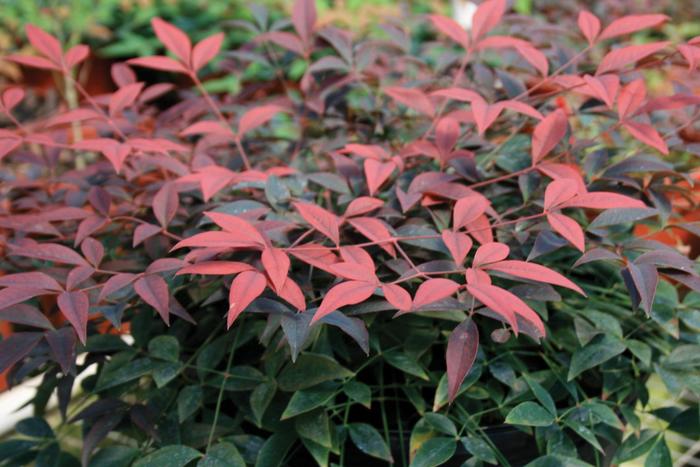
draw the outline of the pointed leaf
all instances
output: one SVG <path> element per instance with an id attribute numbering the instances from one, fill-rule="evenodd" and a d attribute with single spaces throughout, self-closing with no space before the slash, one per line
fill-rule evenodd
<path id="1" fill-rule="evenodd" d="M 133 286 L 136 293 L 149 305 L 156 309 L 162 320 L 169 325 L 170 296 L 167 284 L 161 276 L 154 274 L 148 274 L 136 280 Z"/>
<path id="2" fill-rule="evenodd" d="M 370 196 L 373 196 L 381 186 L 391 175 L 396 168 L 396 164 L 392 161 L 382 162 L 372 159 L 366 159 L 364 162 L 364 170 Z"/>
<path id="3" fill-rule="evenodd" d="M 453 228 L 456 230 L 464 227 L 475 220 L 484 213 L 489 205 L 489 201 L 482 195 L 471 195 L 459 199 L 455 204 L 453 212 Z"/>
<path id="4" fill-rule="evenodd" d="M 506 0 L 487 0 L 478 7 L 472 19 L 472 38 L 476 41 L 498 25 L 504 15 L 506 8 Z"/>
<path id="5" fill-rule="evenodd" d="M 454 400 L 462 383 L 472 367 L 476 357 L 479 345 L 479 338 L 478 329 L 475 323 L 470 319 L 466 319 L 455 328 L 450 335 L 447 346 L 446 357 L 449 403 L 451 404 Z"/>
<path id="6" fill-rule="evenodd" d="M 634 63 L 655 53 L 668 46 L 671 42 L 656 42 L 654 43 L 636 45 L 632 45 L 615 49 L 608 53 L 601 61 L 596 71 L 596 75 L 599 75 L 619 70 L 627 65 Z"/>
<path id="7" fill-rule="evenodd" d="M 267 284 L 265 276 L 257 271 L 244 271 L 237 275 L 232 282 L 229 295 L 229 308 L 227 318 L 227 328 L 230 328 L 233 323 L 236 319 L 250 304 L 253 300 L 262 294 Z"/>
<path id="8" fill-rule="evenodd" d="M 465 234 L 460 232 L 456 232 L 449 230 L 443 230 L 441 235 L 442 239 L 457 265 L 461 266 L 465 259 L 473 244 L 472 240 Z"/>
<path id="9" fill-rule="evenodd" d="M 283 107 L 276 105 L 264 105 L 262 106 L 253 108 L 247 111 L 241 118 L 238 125 L 238 134 L 240 138 L 247 133 L 271 120 L 276 114 L 285 110 Z"/>
<path id="10" fill-rule="evenodd" d="M 440 15 L 434 14 L 429 16 L 435 28 L 447 36 L 465 49 L 469 49 L 469 36 L 464 28 L 461 27 L 457 22 L 450 18 Z"/>
<path id="11" fill-rule="evenodd" d="M 541 265 L 524 261 L 512 260 L 507 260 L 489 264 L 482 266 L 483 269 L 497 271 L 517 277 L 560 286 L 573 290 L 583 295 L 585 295 L 581 288 L 559 273 Z"/>
<path id="12" fill-rule="evenodd" d="M 151 20 L 151 24 L 158 38 L 165 47 L 176 56 L 185 64 L 189 64 L 192 46 L 189 38 L 184 32 L 172 24 L 156 17 Z"/>
<path id="13" fill-rule="evenodd" d="M 192 53 L 192 67 L 195 72 L 201 69 L 219 53 L 224 39 L 224 33 L 216 33 L 202 40 L 198 43 L 195 46 Z"/>
<path id="14" fill-rule="evenodd" d="M 498 262 L 504 260 L 508 255 L 510 251 L 509 247 L 505 244 L 497 242 L 492 242 L 481 245 L 477 250 L 472 265 L 476 268 L 486 264 Z"/>
<path id="15" fill-rule="evenodd" d="M 585 250 L 585 238 L 583 230 L 577 222 L 573 219 L 558 212 L 547 213 L 547 220 L 554 231 L 558 233 L 583 253 Z"/>
<path id="16" fill-rule="evenodd" d="M 459 288 L 459 284 L 451 280 L 442 278 L 435 278 L 427 280 L 420 285 L 417 290 L 413 302 L 412 309 L 419 309 L 425 306 L 453 295 Z"/>
<path id="17" fill-rule="evenodd" d="M 595 43 L 601 28 L 601 24 L 599 19 L 588 11 L 582 10 L 578 17 L 578 27 L 588 42 L 591 46 Z"/>
<path id="18" fill-rule="evenodd" d="M 357 304 L 366 301 L 374 292 L 377 286 L 372 283 L 360 281 L 348 281 L 336 285 L 329 290 L 325 295 L 322 302 L 314 316 L 311 322 L 313 323 L 327 315 L 345 306 Z"/>
<path id="19" fill-rule="evenodd" d="M 61 45 L 57 38 L 49 34 L 33 24 L 27 24 L 25 30 L 28 40 L 35 49 L 56 64 L 61 64 L 63 60 L 63 54 Z"/>
<path id="20" fill-rule="evenodd" d="M 286 281 L 290 266 L 290 259 L 284 251 L 278 248 L 268 247 L 263 250 L 261 257 L 262 263 L 275 290 L 280 290 Z"/>
<path id="21" fill-rule="evenodd" d="M 58 306 L 61 312 L 74 328 L 81 342 L 85 344 L 87 337 L 87 324 L 89 304 L 89 300 L 88 296 L 85 292 L 77 291 L 71 292 L 64 292 L 59 295 L 57 301 Z"/>
<path id="22" fill-rule="evenodd" d="M 564 137 L 566 133 L 568 125 L 568 120 L 566 114 L 563 110 L 558 109 L 545 117 L 535 128 L 532 139 L 532 165 L 535 165 L 555 148 Z"/>
<path id="23" fill-rule="evenodd" d="M 615 20 L 605 28 L 600 36 L 600 40 L 608 39 L 622 35 L 630 34 L 647 28 L 654 27 L 668 20 L 668 16 L 660 14 L 650 14 L 646 15 L 629 15 Z"/>
<path id="24" fill-rule="evenodd" d="M 333 241 L 337 246 L 340 241 L 340 236 L 339 232 L 340 220 L 336 215 L 314 204 L 296 202 L 292 204 L 304 220 L 317 230 Z"/>
<path id="25" fill-rule="evenodd" d="M 409 293 L 404 289 L 398 285 L 394 284 L 383 284 L 381 287 L 385 298 L 390 304 L 400 311 L 409 311 L 412 307 L 412 299 Z"/>

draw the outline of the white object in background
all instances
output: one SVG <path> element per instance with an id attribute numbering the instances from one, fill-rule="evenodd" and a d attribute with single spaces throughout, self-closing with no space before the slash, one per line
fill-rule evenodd
<path id="1" fill-rule="evenodd" d="M 478 6 L 474 2 L 467 0 L 452 0 L 453 19 L 464 28 L 467 30 L 471 30 L 473 18 Z"/>

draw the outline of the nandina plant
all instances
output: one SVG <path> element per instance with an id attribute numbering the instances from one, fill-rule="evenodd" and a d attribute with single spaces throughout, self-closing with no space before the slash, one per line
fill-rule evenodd
<path id="1" fill-rule="evenodd" d="M 253 9 L 253 21 L 235 23 L 250 32 L 250 42 L 238 51 L 222 51 L 223 32 L 193 44 L 185 33 L 163 19 L 152 19 L 153 30 L 165 49 L 165 55 L 133 58 L 112 68 L 113 94 L 91 96 L 80 83 L 80 65 L 91 52 L 82 44 L 66 50 L 56 38 L 29 24 L 25 32 L 37 55 L 11 55 L 4 59 L 53 74 L 58 90 L 71 89 L 82 97 L 77 108 L 60 104 L 51 115 L 34 115 L 21 86 L 10 87 L 2 92 L 0 110 L 8 126 L 0 131 L 0 154 L 5 174 L 2 209 L 3 273 L 0 279 L 0 317 L 18 325 L 18 332 L 0 343 L 1 369 L 12 368 L 11 380 L 43 372 L 62 395 L 64 416 L 77 368 L 74 355 L 85 352 L 104 369 L 120 359 L 104 354 L 122 348 L 104 334 L 148 332 L 155 315 L 165 323 L 205 321 L 213 329 L 212 312 L 237 340 L 254 338 L 235 331 L 247 314 L 267 316 L 265 330 L 257 337 L 266 342 L 279 329 L 295 362 L 326 325 L 341 329 L 371 358 L 372 322 L 388 312 L 398 324 L 412 316 L 460 318 L 443 347 L 446 402 L 460 404 L 480 348 L 480 329 L 490 328 L 493 342 L 548 341 L 548 302 L 580 303 L 578 298 L 602 293 L 590 278 L 592 263 L 608 262 L 625 285 L 638 327 L 655 326 L 679 338 L 678 310 L 658 309 L 657 289 L 670 287 L 675 293 L 700 292 L 700 280 L 694 262 L 678 250 L 655 241 L 630 235 L 632 223 L 645 223 L 650 236 L 675 229 L 697 234 L 699 226 L 677 219 L 670 200 L 680 195 L 688 163 L 682 130 L 695 125 L 700 98 L 682 84 L 650 88 L 647 77 L 671 69 L 694 73 L 700 54 L 700 41 L 628 43 L 631 34 L 659 29 L 669 18 L 656 14 L 626 16 L 605 24 L 585 10 L 568 36 L 528 19 L 509 36 L 506 0 L 488 0 L 478 7 L 469 32 L 445 16 L 431 15 L 421 20 L 435 36 L 420 43 L 398 25 L 387 25 L 381 38 L 354 38 L 350 32 L 319 24 L 312 0 L 298 0 L 290 21 L 270 23 L 264 10 Z M 568 381 L 624 353 L 649 366 L 650 345 L 613 332 L 601 338 L 580 340 L 582 351 L 569 357 Z M 516 406 L 505 421 L 524 426 L 550 426 L 559 415 L 538 382 L 529 383 L 536 400 Z M 94 389 L 99 393 L 152 372 L 156 386 L 165 388 L 184 368 L 141 364 L 128 378 L 103 370 Z M 217 68 L 243 76 L 244 85 L 237 95 L 211 95 L 205 80 Z M 234 341 L 222 379 L 207 448 L 215 437 L 222 396 L 238 344 Z M 90 437 L 83 451 L 84 465 L 99 442 L 122 418 Z M 388 460 L 386 452 L 368 451 L 360 428 L 349 434 L 363 452 Z M 155 357 L 168 361 L 168 344 L 161 350 L 147 346 Z M 672 355 L 675 344 L 654 351 Z M 328 370 L 333 379 L 349 376 Z M 149 423 L 134 420 L 148 433 Z"/>

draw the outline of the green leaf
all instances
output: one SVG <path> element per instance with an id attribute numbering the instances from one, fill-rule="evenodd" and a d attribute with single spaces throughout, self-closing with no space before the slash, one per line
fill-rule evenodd
<path id="1" fill-rule="evenodd" d="M 182 445 L 170 445 L 162 448 L 137 461 L 133 467 L 160 467 L 164 466 L 173 467 L 183 467 L 192 461 L 202 456 L 200 452 L 190 447 Z"/>
<path id="2" fill-rule="evenodd" d="M 352 423 L 347 426 L 350 437 L 359 450 L 370 456 L 391 462 L 393 461 L 388 445 L 374 427 L 368 424 L 362 423 Z"/>
<path id="3" fill-rule="evenodd" d="M 448 461 L 455 453 L 457 442 L 454 438 L 436 437 L 428 440 L 419 447 L 409 467 L 434 467 L 442 465 Z"/>
<path id="4" fill-rule="evenodd" d="M 170 362 L 165 361 L 161 362 L 155 362 L 152 375 L 157 387 L 162 388 L 175 378 L 179 373 L 182 368 L 181 362 Z"/>
<path id="5" fill-rule="evenodd" d="M 38 441 L 32 440 L 27 440 L 11 439 L 11 440 L 0 442 L 0 459 L 6 462 L 14 458 L 27 453 L 36 446 L 38 445 Z"/>
<path id="6" fill-rule="evenodd" d="M 383 354 L 386 361 L 392 366 L 404 372 L 412 375 L 424 380 L 428 381 L 429 378 L 423 367 L 419 364 L 417 360 L 406 354 L 398 351 L 388 351 Z"/>
<path id="7" fill-rule="evenodd" d="M 326 413 L 324 410 L 316 410 L 298 416 L 295 420 L 295 428 L 298 435 L 302 438 L 309 439 L 322 446 L 330 449 L 332 446 L 332 438 L 330 422 Z"/>
<path id="8" fill-rule="evenodd" d="M 290 432 L 278 432 L 267 438 L 267 439 L 261 448 L 254 467 L 276 467 L 281 466 L 287 453 L 296 439 L 295 434 Z"/>
<path id="9" fill-rule="evenodd" d="M 178 396 L 177 401 L 178 419 L 181 424 L 183 422 L 188 418 L 201 406 L 203 398 L 203 391 L 201 387 L 202 386 L 194 385 L 183 387 Z"/>
<path id="10" fill-rule="evenodd" d="M 645 461 L 645 467 L 673 467 L 673 461 L 669 449 L 664 438 L 660 437 L 654 445 L 648 455 Z"/>
<path id="11" fill-rule="evenodd" d="M 539 458 L 527 464 L 525 467 L 590 467 L 592 465 L 575 458 L 556 455 L 548 455 Z"/>
<path id="12" fill-rule="evenodd" d="M 554 416 L 540 405 L 531 401 L 526 401 L 513 408 L 508 414 L 505 421 L 510 424 L 533 426 L 550 426 L 554 421 Z"/>
<path id="13" fill-rule="evenodd" d="M 626 348 L 622 341 L 610 335 L 607 334 L 603 335 L 599 335 L 592 339 L 591 342 L 584 347 L 576 350 L 571 360 L 567 380 L 570 381 L 583 372 L 599 365 L 609 360 L 622 353 Z"/>
<path id="14" fill-rule="evenodd" d="M 277 388 L 275 382 L 266 382 L 259 385 L 252 391 L 249 400 L 255 422 L 259 427 L 261 424 L 263 415 L 275 395 Z"/>
<path id="15" fill-rule="evenodd" d="M 542 406 L 550 412 L 554 416 L 556 417 L 557 413 L 555 404 L 552 398 L 545 388 L 532 378 L 528 375 L 524 375 L 524 378 L 533 393 Z"/>
<path id="16" fill-rule="evenodd" d="M 675 432 L 680 433 L 689 438 L 694 439 L 700 439 L 700 406 L 696 405 L 685 410 L 674 417 L 670 423 L 668 429 Z"/>
<path id="17" fill-rule="evenodd" d="M 457 430 L 455 424 L 446 416 L 442 414 L 436 413 L 428 413 L 423 416 L 427 423 L 439 432 L 456 437 L 457 435 Z"/>
<path id="18" fill-rule="evenodd" d="M 246 464 L 238 450 L 233 444 L 226 442 L 221 442 L 209 448 L 209 449 L 204 457 L 199 460 L 196 467 L 246 467 Z"/>
<path id="19" fill-rule="evenodd" d="M 344 385 L 343 390 L 347 397 L 352 400 L 361 404 L 367 408 L 371 408 L 372 393 L 370 387 L 363 383 L 354 380 L 350 380 Z"/>
<path id="20" fill-rule="evenodd" d="M 150 373 L 153 369 L 154 365 L 152 361 L 148 358 L 141 358 L 132 361 L 113 369 L 106 366 L 104 370 L 99 375 L 96 390 L 101 391 L 132 381 Z"/>
<path id="21" fill-rule="evenodd" d="M 462 437 L 461 441 L 465 449 L 469 452 L 476 458 L 485 462 L 493 464 L 497 464 L 497 459 L 494 451 L 490 445 L 481 438 L 473 437 Z"/>
<path id="22" fill-rule="evenodd" d="M 629 461 L 637 458 L 649 451 L 656 442 L 659 436 L 655 431 L 645 429 L 640 432 L 639 436 L 633 433 L 625 439 L 613 459 L 613 463 L 620 463 Z"/>
<path id="23" fill-rule="evenodd" d="M 306 438 L 302 438 L 301 441 L 304 446 L 314 459 L 317 463 L 319 467 L 328 467 L 329 463 L 328 460 L 330 453 L 330 449 L 320 445 Z"/>
<path id="24" fill-rule="evenodd" d="M 565 425 L 571 429 L 582 438 L 602 453 L 604 453 L 603 449 L 595 435 L 589 428 L 578 421 L 569 419 L 565 421 Z"/>
<path id="25" fill-rule="evenodd" d="M 337 386 L 332 384 L 323 384 L 316 387 L 295 392 L 292 396 L 287 406 L 281 415 L 281 419 L 284 420 L 312 410 L 320 406 L 324 405 L 334 397 L 337 391 Z"/>
<path id="26" fill-rule="evenodd" d="M 126 446 L 108 446 L 101 449 L 91 457 L 89 465 L 91 467 L 127 467 L 131 465 L 133 461 L 139 453 L 138 449 Z"/>
<path id="27" fill-rule="evenodd" d="M 649 366 L 651 364 L 652 352 L 651 348 L 646 343 L 633 339 L 628 339 L 625 343 L 632 354 L 640 360 L 645 366 Z"/>
<path id="28" fill-rule="evenodd" d="M 54 432 L 47 422 L 43 418 L 37 417 L 30 417 L 32 418 L 27 418 L 20 421 L 15 425 L 15 430 L 19 433 L 32 438 L 54 438 Z"/>
<path id="29" fill-rule="evenodd" d="M 582 406 L 586 408 L 592 412 L 596 418 L 600 420 L 601 422 L 618 430 L 623 430 L 624 427 L 621 421 L 615 412 L 609 407 L 601 402 L 593 401 L 586 401 Z"/>
<path id="30" fill-rule="evenodd" d="M 167 335 L 161 335 L 150 340 L 148 346 L 149 355 L 156 359 L 172 362 L 178 362 L 180 350 L 179 342 L 175 337 Z"/>
<path id="31" fill-rule="evenodd" d="M 296 363 L 290 363 L 283 369 L 278 378 L 278 384 L 281 390 L 289 392 L 297 391 L 311 387 L 323 382 L 327 381 L 352 377 L 354 373 L 343 367 L 335 360 L 325 355 L 309 353 L 304 353 L 299 356 Z"/>

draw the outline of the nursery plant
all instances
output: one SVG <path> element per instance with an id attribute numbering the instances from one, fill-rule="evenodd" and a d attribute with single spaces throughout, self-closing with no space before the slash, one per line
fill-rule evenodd
<path id="1" fill-rule="evenodd" d="M 65 49 L 55 37 L 30 24 L 25 31 L 36 55 L 10 55 L 3 59 L 52 73 L 59 98 L 69 88 L 81 97 L 76 108 L 58 98 L 51 114 L 36 114 L 22 86 L 7 87 L 0 96 L 0 157 L 2 165 L 0 319 L 13 323 L 16 332 L 0 343 L 0 365 L 14 385 L 36 375 L 42 379 L 32 403 L 36 415 L 17 424 L 15 437 L 0 444 L 0 461 L 10 465 L 331 465 L 612 465 L 648 454 L 647 465 L 672 465 L 665 432 L 698 436 L 699 408 L 649 407 L 645 380 L 657 373 L 675 397 L 700 389 L 700 280 L 697 265 L 683 250 L 649 239 L 660 232 L 700 233 L 700 226 L 678 217 L 671 200 L 690 195 L 690 170 L 698 164 L 681 134 L 696 124 L 700 97 L 681 82 L 658 84 L 667 69 L 693 74 L 700 59 L 700 37 L 676 44 L 662 39 L 663 14 L 642 14 L 604 21 L 582 10 L 576 31 L 509 14 L 505 0 L 488 0 L 480 5 L 468 31 L 446 16 L 430 15 L 384 26 L 365 38 L 318 22 L 313 0 L 297 0 L 290 21 L 270 21 L 266 9 L 253 7 L 253 21 L 235 23 L 250 39 L 239 50 L 222 50 L 223 32 L 195 42 L 174 25 L 156 17 L 150 23 L 164 50 L 161 55 L 137 57 L 112 66 L 113 93 L 91 96 L 75 76 L 90 51 L 84 44 Z M 241 78 L 239 94 L 211 94 L 206 87 L 207 77 L 224 71 Z M 632 234 L 639 223 L 647 228 L 644 238 Z M 658 419 L 651 427 L 641 425 L 641 416 Z M 654 42 L 634 42 L 640 31 Z"/>

